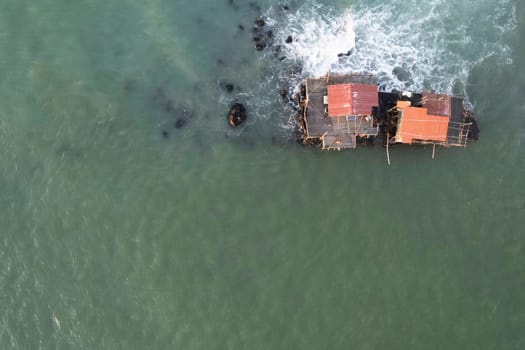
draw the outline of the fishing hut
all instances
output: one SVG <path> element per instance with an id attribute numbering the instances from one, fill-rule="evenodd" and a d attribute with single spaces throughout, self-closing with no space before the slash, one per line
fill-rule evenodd
<path id="1" fill-rule="evenodd" d="M 320 142 L 323 150 L 338 150 L 356 147 L 358 139 L 374 138 L 378 135 L 379 129 L 375 119 L 372 114 L 373 107 L 378 105 L 378 94 L 377 85 L 372 83 L 371 76 L 354 74 L 338 75 L 328 75 L 326 77 L 306 79 L 301 90 L 302 100 L 302 125 L 303 139 L 305 143 Z"/>
<path id="2" fill-rule="evenodd" d="M 466 147 L 469 136 L 473 136 L 470 129 L 475 123 L 470 112 L 463 108 L 463 98 L 427 92 L 419 93 L 404 92 L 394 93 L 379 92 L 379 98 L 381 102 L 379 114 L 383 116 L 386 133 L 386 144 L 396 143 L 405 144 L 426 144 L 439 145 L 447 147 Z"/>
<path id="3" fill-rule="evenodd" d="M 320 143 L 323 150 L 338 150 L 355 148 L 359 143 L 381 139 L 386 148 L 393 144 L 433 144 L 433 157 L 436 145 L 448 147 L 466 147 L 468 139 L 478 140 L 479 129 L 471 111 L 464 107 L 463 98 L 428 92 L 417 93 L 402 91 L 387 92 L 379 91 L 377 85 L 373 83 L 371 75 L 355 74 L 332 75 L 328 73 L 325 77 L 305 79 L 298 98 L 301 109 L 301 127 L 304 143 Z"/>

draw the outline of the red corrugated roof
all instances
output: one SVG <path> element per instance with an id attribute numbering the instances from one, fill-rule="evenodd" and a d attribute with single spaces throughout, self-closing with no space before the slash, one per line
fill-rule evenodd
<path id="1" fill-rule="evenodd" d="M 411 144 L 413 139 L 429 141 L 444 142 L 447 138 L 448 125 L 449 121 L 449 117 L 429 114 L 427 108 L 415 107 L 410 107 L 409 102 L 407 101 L 399 101 L 397 104 L 397 108 L 402 112 L 400 121 L 398 125 L 395 140 L 402 143 Z"/>
<path id="2" fill-rule="evenodd" d="M 362 84 L 352 84 L 352 99 L 353 115 L 360 115 L 364 114 L 369 115 L 372 113 L 372 107 L 378 106 L 378 93 L 376 85 Z"/>
<path id="3" fill-rule="evenodd" d="M 352 93 L 351 84 L 339 84 L 337 85 L 327 85 L 328 107 L 328 115 L 331 117 L 337 116 L 352 115 Z"/>
<path id="4" fill-rule="evenodd" d="M 336 85 L 327 85 L 328 99 L 328 115 L 331 117 L 349 115 L 367 115 L 371 114 L 372 107 L 378 105 L 377 85 L 361 84 L 338 84 Z"/>

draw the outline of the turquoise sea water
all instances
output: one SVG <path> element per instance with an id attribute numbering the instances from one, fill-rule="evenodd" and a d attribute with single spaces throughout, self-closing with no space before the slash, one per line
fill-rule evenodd
<path id="1" fill-rule="evenodd" d="M 525 86 L 525 4 L 515 1 L 444 1 L 418 2 L 327 0 L 289 1 L 290 10 L 280 14 L 277 2 L 151 0 L 144 3 L 121 0 L 71 2 L 58 0 L 25 1 L 3 0 L 0 11 L 0 349 L 525 349 L 525 104 L 522 97 Z M 465 94 L 474 107 L 481 129 L 480 140 L 465 149 L 439 149 L 433 161 L 430 148 L 393 148 L 389 167 L 382 146 L 330 153 L 295 144 L 290 109 L 283 109 L 276 93 L 310 72 L 291 78 L 290 68 L 313 62 L 301 50 L 319 48 L 320 16 L 336 21 L 344 11 L 351 11 L 356 37 L 355 55 L 335 68 L 366 69 L 378 75 L 385 86 L 424 87 Z M 282 62 L 253 49 L 250 26 L 261 13 L 272 27 L 277 42 L 291 33 L 301 39 Z M 225 115 L 230 102 L 237 99 L 248 105 L 249 119 L 240 129 L 230 130 Z M 389 68 L 400 64 L 412 77 L 398 82 Z M 236 88 L 230 95 L 221 88 L 223 81 L 232 81 Z M 179 119 L 187 121 L 180 129 L 173 126 Z"/>

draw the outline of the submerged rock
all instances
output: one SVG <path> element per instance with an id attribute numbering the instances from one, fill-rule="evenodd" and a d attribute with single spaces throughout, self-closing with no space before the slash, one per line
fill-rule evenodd
<path id="1" fill-rule="evenodd" d="M 233 1 L 235 0 L 228 0 L 228 4 L 235 10 L 238 10 L 239 8 L 239 6 Z"/>
<path id="2" fill-rule="evenodd" d="M 130 79 L 126 80 L 124 86 L 124 90 L 127 92 L 133 92 L 135 89 L 136 88 L 135 83 L 133 80 L 128 80 Z"/>
<path id="3" fill-rule="evenodd" d="M 285 42 L 287 43 L 291 43 L 293 42 L 293 38 L 290 34 L 286 39 Z"/>
<path id="4" fill-rule="evenodd" d="M 168 98 L 164 106 L 164 111 L 170 113 L 168 112 L 172 112 L 174 108 L 173 106 L 173 102 L 171 98 Z"/>
<path id="5" fill-rule="evenodd" d="M 274 33 L 272 29 L 268 28 L 267 24 L 263 18 L 260 17 L 256 19 L 252 28 L 252 37 L 255 44 L 254 46 L 257 51 L 261 51 L 268 47 L 272 46 L 274 38 Z"/>
<path id="6" fill-rule="evenodd" d="M 250 2 L 249 5 L 250 9 L 251 9 L 257 12 L 261 12 L 261 7 L 255 2 Z"/>
<path id="7" fill-rule="evenodd" d="M 193 113 L 190 109 L 183 106 L 180 106 L 177 110 L 175 114 L 176 120 L 175 118 L 174 128 L 179 129 L 185 126 L 189 122 L 193 115 Z"/>
<path id="8" fill-rule="evenodd" d="M 398 80 L 404 82 L 408 82 L 410 79 L 410 73 L 406 68 L 397 66 L 393 68 L 392 74 L 397 77 Z"/>
<path id="9" fill-rule="evenodd" d="M 235 86 L 231 81 L 225 80 L 220 80 L 218 83 L 219 88 L 224 91 L 228 93 L 232 93 L 235 88 Z"/>
<path id="10" fill-rule="evenodd" d="M 245 106 L 241 103 L 237 102 L 230 107 L 228 115 L 228 120 L 229 124 L 233 127 L 235 127 L 243 123 L 246 119 L 247 118 Z"/>
<path id="11" fill-rule="evenodd" d="M 178 117 L 174 125 L 175 128 L 178 129 L 179 129 L 185 126 L 188 120 L 184 117 Z"/>
<path id="12" fill-rule="evenodd" d="M 230 82 L 228 82 L 225 84 L 225 88 L 227 92 L 232 92 L 234 89 L 234 84 Z"/>

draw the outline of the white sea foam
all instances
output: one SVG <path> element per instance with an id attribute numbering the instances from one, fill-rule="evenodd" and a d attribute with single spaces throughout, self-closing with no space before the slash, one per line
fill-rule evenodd
<path id="1" fill-rule="evenodd" d="M 293 37 L 293 42 L 286 45 L 287 54 L 299 60 L 303 63 L 304 70 L 312 74 L 319 75 L 325 74 L 338 60 L 338 54 L 350 51 L 355 45 L 355 36 L 352 17 L 350 12 L 346 11 L 342 14 L 322 13 L 322 8 L 317 8 L 318 11 L 312 10 L 307 14 L 301 12 L 289 18 L 288 26 L 280 32 L 283 41 L 289 36 Z M 305 22 L 303 18 L 309 18 Z"/>
<path id="2" fill-rule="evenodd" d="M 374 7 L 358 2 L 349 9 L 336 11 L 325 6 L 307 2 L 295 12 L 287 14 L 285 20 L 273 19 L 276 26 L 276 38 L 283 43 L 290 34 L 294 39 L 293 43 L 284 45 L 284 53 L 290 59 L 300 63 L 303 67 L 303 76 L 323 76 L 327 71 L 358 72 L 374 73 L 382 87 L 389 89 L 393 88 L 419 90 L 425 88 L 441 92 L 465 93 L 464 89 L 471 68 L 490 56 L 495 56 L 503 63 L 511 63 L 511 50 L 504 41 L 505 35 L 515 29 L 516 24 L 515 5 L 510 1 L 501 1 L 497 4 L 487 0 L 471 3 L 462 1 L 432 0 L 428 2 L 412 1 L 404 2 L 388 1 L 379 6 Z M 350 50 L 352 54 L 347 57 L 338 57 L 338 53 L 345 53 Z"/>

